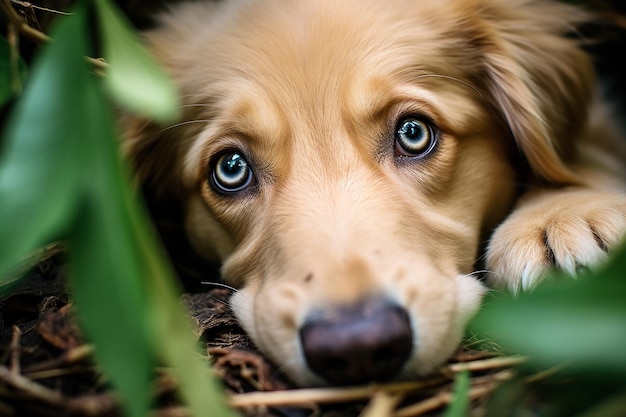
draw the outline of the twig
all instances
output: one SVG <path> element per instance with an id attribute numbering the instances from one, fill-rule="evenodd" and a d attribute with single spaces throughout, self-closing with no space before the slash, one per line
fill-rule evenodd
<path id="1" fill-rule="evenodd" d="M 150 417 L 188 417 L 190 416 L 188 408 L 181 406 L 174 406 L 165 408 L 156 410 L 150 414 Z"/>
<path id="2" fill-rule="evenodd" d="M 20 373 L 20 344 L 21 334 L 22 334 L 20 330 L 17 326 L 13 326 L 13 331 L 12 338 L 10 346 L 10 352 L 11 357 L 10 366 L 10 371 L 16 375 Z"/>
<path id="3" fill-rule="evenodd" d="M 60 367 L 74 364 L 86 360 L 92 353 L 94 348 L 90 345 L 83 345 L 76 348 L 74 348 L 66 352 L 57 358 L 35 364 L 29 367 L 23 371 L 23 374 L 28 375 L 33 379 L 33 374 L 46 371 L 50 371 Z"/>
<path id="4" fill-rule="evenodd" d="M 393 417 L 410 417 L 419 416 L 443 407 L 453 401 L 454 397 L 453 393 L 448 390 L 439 393 L 423 401 L 407 406 L 397 411 Z M 503 382 L 511 379 L 514 375 L 511 371 L 507 369 L 486 377 L 478 383 L 474 383 L 468 394 L 468 398 L 472 401 L 489 394 Z"/>
<path id="5" fill-rule="evenodd" d="M 0 0 L 0 6 L 7 16 L 9 20 L 10 24 L 14 25 L 21 34 L 38 43 L 46 43 L 50 40 L 49 36 L 27 24 L 11 5 L 10 0 Z M 103 70 L 107 68 L 107 63 L 103 60 L 90 57 L 86 57 L 87 61 L 96 68 L 100 70 Z"/>
<path id="6" fill-rule="evenodd" d="M 469 362 L 451 364 L 443 368 L 455 373 L 466 371 L 475 372 L 508 367 L 520 364 L 526 362 L 526 358 L 518 356 L 511 356 L 509 357 L 499 357 Z"/>
<path id="7" fill-rule="evenodd" d="M 45 370 L 29 373 L 27 374 L 29 379 L 33 381 L 52 378 L 59 377 L 76 374 L 93 373 L 97 368 L 93 366 L 85 366 L 81 367 L 72 367 L 60 368 Z"/>
<path id="8" fill-rule="evenodd" d="M 527 384 L 531 384 L 550 377 L 554 375 L 563 370 L 567 366 L 563 365 L 559 365 L 536 373 L 528 376 L 524 378 L 523 382 Z"/>
<path id="9" fill-rule="evenodd" d="M 68 399 L 66 407 L 68 411 L 81 415 L 88 416 L 94 416 L 109 415 L 120 409 L 120 403 L 118 399 L 114 394 L 108 393 L 104 393 L 102 394 L 94 394 L 81 396 L 77 398 L 72 398 Z"/>
<path id="10" fill-rule="evenodd" d="M 31 381 L 21 375 L 12 372 L 4 366 L 0 366 L 0 380 L 14 387 L 27 393 L 33 397 L 52 405 L 62 406 L 64 403 L 64 397 L 58 392 Z"/>
<path id="11" fill-rule="evenodd" d="M 11 2 L 12 2 L 26 8 L 30 8 L 38 10 L 55 14 L 64 15 L 72 15 L 72 13 L 66 12 L 61 11 L 44 7 L 33 4 L 25 1 L 15 0 L 11 0 Z"/>
<path id="12" fill-rule="evenodd" d="M 375 394 L 374 396 L 360 414 L 359 417 L 384 417 L 391 416 L 394 410 L 401 400 L 405 397 L 405 393 L 393 394 L 382 391 Z"/>
<path id="13" fill-rule="evenodd" d="M 422 381 L 354 387 L 340 388 L 316 388 L 263 392 L 253 392 L 241 394 L 236 394 L 231 396 L 229 402 L 231 406 L 239 408 L 258 406 L 293 406 L 302 404 L 319 403 L 337 403 L 361 400 L 369 398 L 379 392 L 396 393 L 410 392 L 443 384 L 450 379 L 443 377 L 437 377 Z"/>
<path id="14" fill-rule="evenodd" d="M 10 0 L 3 0 L 0 2 L 0 6 L 7 16 L 10 23 L 16 26 L 20 33 L 39 43 L 44 43 L 48 41 L 49 37 L 45 34 L 29 26 L 15 10 L 11 4 Z"/>
<path id="15" fill-rule="evenodd" d="M 10 55 L 9 59 L 11 78 L 11 92 L 14 94 L 19 94 L 22 90 L 22 84 L 20 75 L 19 38 L 18 31 L 15 25 L 9 24 L 7 30 L 7 40 L 10 50 Z"/>
<path id="16" fill-rule="evenodd" d="M 412 417 L 419 416 L 443 407 L 451 402 L 454 398 L 454 396 L 451 392 L 445 391 L 418 403 L 405 407 L 397 411 L 394 415 L 394 417 Z M 498 385 L 497 383 L 492 383 L 471 388 L 468 394 L 469 399 L 473 401 L 492 392 Z"/>

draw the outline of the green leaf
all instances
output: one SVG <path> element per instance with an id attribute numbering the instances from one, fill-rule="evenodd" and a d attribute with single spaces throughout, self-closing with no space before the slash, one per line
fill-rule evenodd
<path id="1" fill-rule="evenodd" d="M 104 99 L 99 83 L 90 72 L 85 61 L 87 32 L 85 11 L 79 7 L 72 16 L 62 18 L 56 30 L 52 32 L 54 40 L 46 49 L 35 67 L 27 89 L 17 104 L 7 132 L 0 175 L 0 273 L 41 244 L 59 236 L 68 238 L 72 289 L 82 326 L 94 344 L 97 358 L 120 395 L 130 417 L 146 416 L 150 401 L 151 370 L 156 353 L 172 370 L 180 383 L 180 393 L 194 416 L 228 416 L 233 414 L 206 364 L 201 361 L 191 341 L 191 326 L 184 317 L 170 268 L 161 257 L 145 215 L 133 194 L 126 168 L 120 163 L 110 110 Z"/>
<path id="2" fill-rule="evenodd" d="M 147 233 L 140 233 L 145 237 L 141 240 L 145 250 L 144 254 L 149 263 L 150 291 L 152 309 L 151 316 L 155 322 L 154 326 L 156 330 L 158 343 L 161 348 L 161 356 L 166 363 L 172 366 L 172 371 L 180 385 L 180 394 L 189 407 L 192 416 L 199 417 L 209 415 L 216 417 L 229 417 L 237 415 L 226 404 L 221 385 L 209 374 L 210 370 L 201 362 L 197 351 L 189 341 L 192 332 L 190 324 L 184 319 L 178 296 L 179 292 L 177 287 L 173 283 L 171 269 L 166 265 L 155 249 L 154 239 L 147 239 Z M 141 229 L 145 228 L 139 219 L 134 223 Z"/>
<path id="3" fill-rule="evenodd" d="M 84 93 L 79 87 L 88 76 L 84 55 L 87 51 L 81 17 L 72 16 L 61 20 L 51 34 L 57 39 L 47 47 L 34 65 L 30 81 L 10 117 L 3 142 L 5 147 L 0 162 L 0 237 L 0 277 L 13 264 L 38 247 L 57 237 L 73 221 L 74 209 L 81 179 L 86 174 L 81 158 L 84 143 L 81 130 L 75 128 L 75 124 L 84 118 L 84 109 L 76 104 L 84 101 Z"/>
<path id="4" fill-rule="evenodd" d="M 89 121 L 91 144 L 88 156 L 93 173 L 88 182 L 82 214 L 72 235 L 71 246 L 75 297 L 84 325 L 95 345 L 99 360 L 122 395 L 132 416 L 142 416 L 148 403 L 151 360 L 158 349 L 160 359 L 170 366 L 181 386 L 181 395 L 195 416 L 204 416 L 209 409 L 215 417 L 233 415 L 226 405 L 222 390 L 210 376 L 207 364 L 202 362 L 191 340 L 192 332 L 190 324 L 186 320 L 178 298 L 180 291 L 176 286 L 169 265 L 163 260 L 145 215 L 132 192 L 126 167 L 120 163 L 107 110 L 101 98 L 86 106 L 92 110 Z"/>
<path id="5" fill-rule="evenodd" d="M 102 97 L 94 98 L 93 102 L 84 104 L 89 110 L 89 153 L 85 155 L 93 172 L 87 182 L 82 215 L 72 236 L 71 245 L 75 275 L 74 287 L 78 306 L 86 327 L 96 347 L 99 359 L 122 394 L 132 416 L 140 416 L 145 410 L 149 389 L 148 378 L 153 357 L 158 350 L 158 358 L 170 366 L 181 387 L 180 393 L 194 416 L 210 414 L 215 417 L 234 415 L 226 405 L 222 389 L 211 376 L 207 364 L 202 362 L 191 340 L 192 330 L 184 315 L 179 299 L 180 291 L 176 285 L 170 266 L 164 260 L 146 216 L 130 187 L 130 176 L 125 165 L 121 164 L 116 146 L 119 142 L 111 128 L 112 123 Z"/>
<path id="6" fill-rule="evenodd" d="M 100 26 L 100 32 L 103 44 L 105 58 L 109 64 L 105 80 L 106 85 L 114 98 L 123 106 L 128 109 L 139 113 L 149 118 L 154 118 L 163 122 L 171 122 L 179 116 L 179 108 L 176 90 L 169 79 L 145 48 L 141 44 L 123 15 L 107 0 L 95 0 Z"/>
<path id="7" fill-rule="evenodd" d="M 447 409 L 445 413 L 445 417 L 465 417 L 468 415 L 470 400 L 469 396 L 470 380 L 470 376 L 468 371 L 464 371 L 456 375 L 453 393 L 454 396 L 453 401 Z"/>
<path id="8" fill-rule="evenodd" d="M 623 277 L 626 254 L 623 249 L 604 270 L 578 280 L 566 276 L 541 286 L 531 293 L 526 293 L 516 298 L 501 296 L 488 303 L 472 322 L 472 328 L 479 333 L 495 336 L 497 341 L 511 351 L 528 355 L 534 364 L 544 366 L 566 363 L 570 371 L 586 375 L 603 375 L 608 378 L 626 379 L 626 281 Z"/>
<path id="9" fill-rule="evenodd" d="M 94 344 L 96 356 L 121 396 L 130 417 L 145 417 L 150 405 L 152 370 L 154 363 L 155 342 L 148 318 L 149 311 L 145 288 L 141 279 L 147 275 L 127 212 L 127 196 L 124 188 L 127 178 L 123 177 L 115 144 L 117 143 L 108 106 L 96 80 L 92 77 L 85 84 L 74 86 L 85 91 L 87 100 L 78 104 L 86 109 L 87 117 L 75 127 L 83 131 L 87 146 L 82 156 L 89 166 L 90 174 L 85 178 L 80 210 L 69 240 L 73 295 L 83 327 Z"/>

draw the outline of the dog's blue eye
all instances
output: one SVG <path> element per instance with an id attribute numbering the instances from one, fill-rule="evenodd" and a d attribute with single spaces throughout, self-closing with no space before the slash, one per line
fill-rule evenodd
<path id="1" fill-rule="evenodd" d="M 433 128 L 429 122 L 421 118 L 415 117 L 407 117 L 400 120 L 396 127 L 395 136 L 395 151 L 398 156 L 411 157 L 417 157 L 424 156 L 432 151 L 435 145 L 436 137 Z"/>
<path id="2" fill-rule="evenodd" d="M 240 191 L 250 186 L 254 181 L 254 176 L 249 164 L 243 156 L 238 151 L 230 151 L 222 154 L 215 163 L 212 171 L 211 182 L 216 191 L 223 193 L 232 193 Z"/>

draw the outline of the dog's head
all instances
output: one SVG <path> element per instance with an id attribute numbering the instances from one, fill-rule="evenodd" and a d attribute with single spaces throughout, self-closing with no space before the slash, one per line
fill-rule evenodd
<path id="1" fill-rule="evenodd" d="M 558 183 L 576 181 L 566 167 L 570 136 L 584 121 L 592 77 L 588 60 L 565 34 L 584 16 L 573 8 L 548 2 L 495 0 L 455 1 L 386 0 L 236 1 L 184 4 L 161 18 L 162 26 L 146 35 L 148 43 L 179 86 L 184 102 L 185 120 L 177 126 L 159 130 L 140 123 L 128 125 L 127 142 L 140 177 L 164 197 L 178 199 L 184 207 L 186 232 L 197 252 L 222 264 L 223 279 L 241 288 L 231 300 L 234 311 L 259 348 L 299 384 L 352 383 L 425 374 L 446 359 L 458 345 L 468 317 L 478 308 L 484 288 L 472 273 L 483 242 L 511 208 L 516 192 L 516 182 L 534 179 Z"/>

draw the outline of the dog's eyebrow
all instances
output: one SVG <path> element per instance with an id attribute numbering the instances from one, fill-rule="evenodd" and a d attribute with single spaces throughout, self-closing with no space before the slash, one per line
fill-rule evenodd
<path id="1" fill-rule="evenodd" d="M 484 98 L 484 96 L 480 90 L 476 86 L 472 84 L 467 81 L 451 76 L 440 74 L 432 73 L 427 74 L 422 74 L 415 77 L 410 80 L 419 80 L 417 79 L 432 77 L 452 80 L 462 84 L 468 87 L 473 90 L 482 98 Z"/>

